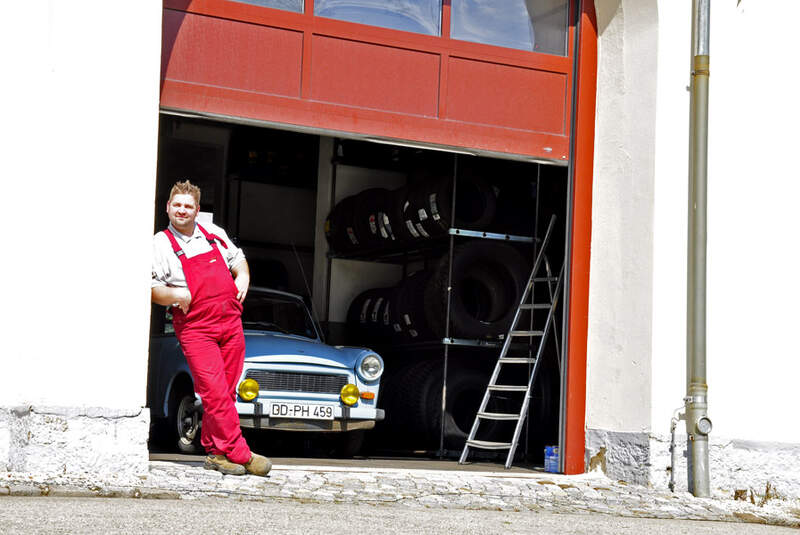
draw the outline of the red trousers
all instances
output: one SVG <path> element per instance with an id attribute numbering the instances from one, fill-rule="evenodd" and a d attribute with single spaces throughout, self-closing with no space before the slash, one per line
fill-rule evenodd
<path id="1" fill-rule="evenodd" d="M 208 453 L 218 455 L 224 455 L 234 463 L 243 464 L 249 461 L 251 452 L 241 433 L 239 418 L 235 407 L 236 389 L 243 367 L 245 344 L 240 315 L 228 319 L 206 322 L 189 322 L 181 331 L 178 337 L 194 379 L 196 392 L 202 400 L 203 408 L 201 443 Z"/>

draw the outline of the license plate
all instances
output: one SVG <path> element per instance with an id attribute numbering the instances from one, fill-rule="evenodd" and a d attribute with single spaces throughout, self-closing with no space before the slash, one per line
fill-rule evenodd
<path id="1" fill-rule="evenodd" d="M 317 420 L 334 420 L 334 415 L 333 406 L 329 405 L 280 402 L 272 402 L 269 406 L 268 416 L 276 418 L 313 419 Z"/>

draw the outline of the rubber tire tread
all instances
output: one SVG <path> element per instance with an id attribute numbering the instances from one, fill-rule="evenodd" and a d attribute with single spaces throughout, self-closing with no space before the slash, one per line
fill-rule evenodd
<path id="1" fill-rule="evenodd" d="M 415 364 L 406 369 L 402 379 L 402 383 L 398 385 L 397 398 L 409 401 L 402 408 L 405 417 L 398 423 L 405 433 L 417 433 L 422 437 L 423 447 L 438 448 L 440 439 L 441 425 L 442 362 L 438 360 L 426 360 Z M 448 370 L 449 378 L 447 388 L 448 395 L 445 408 L 445 433 L 444 440 L 446 449 L 457 450 L 462 448 L 472 425 L 472 420 L 461 422 L 465 428 L 459 427 L 453 415 L 454 410 L 464 389 L 469 389 L 475 393 L 474 412 L 472 407 L 468 409 L 470 415 L 476 413 L 490 376 L 470 368 L 450 366 Z M 491 437 L 500 425 L 497 421 L 486 420 L 481 425 L 481 433 Z M 504 410 L 496 406 L 492 406 L 489 410 Z"/>
<path id="2" fill-rule="evenodd" d="M 466 221 L 458 216 L 464 212 L 464 207 L 456 203 L 456 219 L 455 223 L 457 228 L 466 228 L 474 230 L 484 230 L 492 223 L 495 217 L 497 208 L 497 195 L 491 185 L 482 178 L 469 176 L 471 177 L 459 177 L 457 187 L 463 187 L 465 182 L 469 182 L 469 186 L 473 188 L 478 192 L 479 202 L 482 206 L 481 216 L 473 221 Z M 441 181 L 430 188 L 429 195 L 433 192 L 437 194 L 436 200 L 441 222 L 446 230 L 450 228 L 452 207 L 452 179 L 447 179 Z M 428 196 L 427 202 L 430 208 L 430 200 Z"/>
<path id="3" fill-rule="evenodd" d="M 506 244 L 484 241 L 474 241 L 455 247 L 453 254 L 452 290 L 450 308 L 450 336 L 456 337 L 477 338 L 502 334 L 508 331 L 528 279 L 529 264 L 515 248 Z M 498 277 L 508 277 L 507 282 L 514 291 L 509 294 L 507 311 L 495 321 L 483 322 L 471 316 L 463 305 L 459 294 L 462 290 L 462 282 L 474 264 L 484 262 L 489 266 L 497 266 L 499 270 L 488 268 L 489 273 L 496 271 Z M 437 264 L 433 274 L 425 290 L 425 309 L 428 314 L 428 323 L 435 332 L 443 332 L 446 315 L 449 259 L 446 254 Z"/>

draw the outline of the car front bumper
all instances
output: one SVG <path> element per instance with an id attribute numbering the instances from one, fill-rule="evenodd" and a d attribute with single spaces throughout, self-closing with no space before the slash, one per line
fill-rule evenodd
<path id="1" fill-rule="evenodd" d="M 263 405 L 259 402 L 249 404 L 253 407 L 252 413 L 239 414 L 241 427 L 253 429 L 299 431 L 328 432 L 344 432 L 358 430 L 365 430 L 374 428 L 376 422 L 384 419 L 385 413 L 383 409 L 376 408 L 368 410 L 370 414 L 368 418 L 357 418 L 355 414 L 351 415 L 351 408 L 342 406 L 334 420 L 321 420 L 271 417 L 264 413 Z M 366 411 L 359 410 L 359 417 Z"/>

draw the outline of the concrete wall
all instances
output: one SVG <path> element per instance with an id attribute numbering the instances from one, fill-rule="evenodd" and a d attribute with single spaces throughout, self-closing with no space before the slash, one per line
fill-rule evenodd
<path id="1" fill-rule="evenodd" d="M 0 381 L 0 469 L 36 471 L 76 471 L 96 467 L 98 459 L 117 459 L 106 464 L 109 470 L 146 470 L 148 419 L 142 408 L 145 403 L 150 264 L 156 158 L 161 22 L 161 3 L 155 0 L 140 3 L 93 1 L 74 3 L 34 0 L 6 5 L 0 23 L 3 117 L 4 136 L 2 166 L 4 206 L 0 216 L 5 233 L 6 277 L 2 325 L 4 343 Z"/>
<path id="2" fill-rule="evenodd" d="M 601 452 L 620 461 L 610 463 L 612 472 L 618 465 L 623 471 L 614 475 L 635 481 L 646 481 L 647 448 L 630 448 L 633 443 L 646 443 L 649 430 L 652 395 L 651 385 L 652 271 L 653 251 L 654 153 L 657 23 L 656 0 L 597 0 L 596 5 L 598 18 L 599 48 L 595 165 L 593 190 L 592 239 L 589 314 L 587 388 L 587 454 L 590 458 Z"/>
<path id="3" fill-rule="evenodd" d="M 604 466 L 612 476 L 667 485 L 669 422 L 675 408 L 681 406 L 685 388 L 687 181 L 691 3 L 666 0 L 597 0 L 599 43 L 598 93 L 591 278 L 587 416 L 587 462 Z M 715 425 L 711 438 L 711 486 L 719 490 L 764 486 L 770 480 L 783 494 L 800 495 L 797 473 L 781 467 L 784 460 L 800 453 L 800 434 L 791 411 L 800 401 L 796 384 L 800 363 L 792 332 L 800 317 L 794 304 L 800 297 L 800 254 L 793 240 L 799 217 L 794 206 L 800 187 L 792 161 L 797 135 L 792 131 L 800 116 L 794 95 L 796 85 L 791 60 L 795 36 L 780 29 L 780 22 L 800 19 L 800 5 L 790 0 L 743 2 L 712 1 L 709 173 L 708 300 L 708 368 L 710 415 Z M 684 458 L 680 457 L 678 488 L 686 488 Z M 686 441 L 681 422 L 679 442 Z"/>

